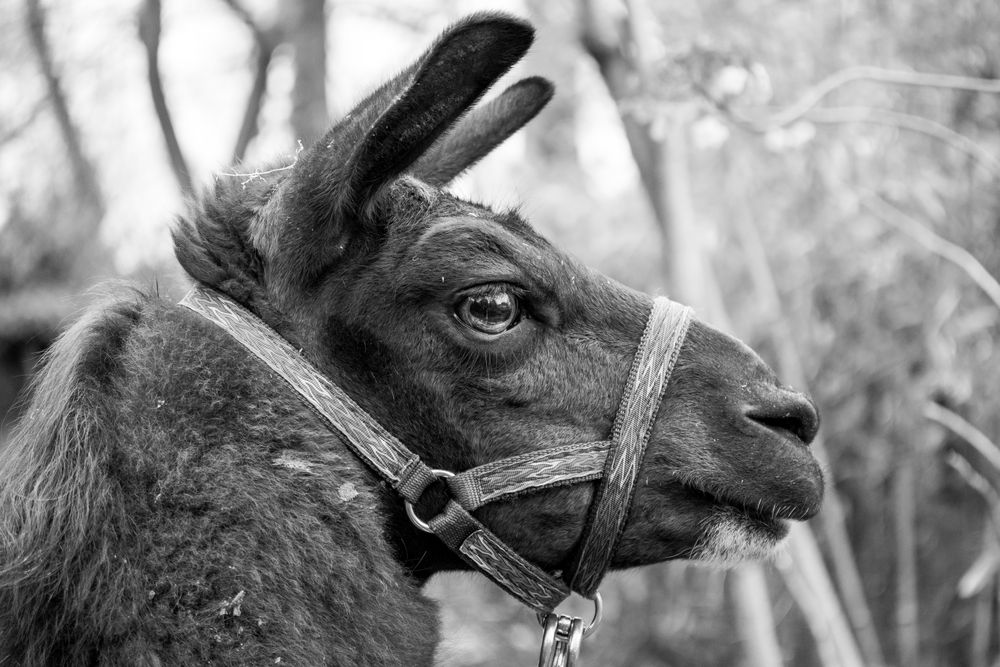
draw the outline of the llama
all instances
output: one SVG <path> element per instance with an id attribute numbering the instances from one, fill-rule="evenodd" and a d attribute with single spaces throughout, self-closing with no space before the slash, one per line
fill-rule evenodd
<path id="1" fill-rule="evenodd" d="M 476 101 L 529 49 L 534 31 L 523 19 L 479 13 L 453 25 L 415 63 L 372 93 L 291 165 L 275 165 L 242 178 L 223 176 L 174 230 L 175 254 L 204 302 L 179 305 L 150 294 L 120 288 L 69 328 L 49 351 L 24 416 L 0 454 L 0 665 L 188 665 L 192 664 L 431 665 L 439 632 L 435 605 L 420 590 L 434 572 L 477 567 L 538 611 L 548 611 L 570 589 L 594 599 L 604 571 L 682 558 L 730 560 L 765 556 L 786 536 L 790 521 L 810 519 L 820 508 L 824 480 L 808 446 L 819 425 L 809 399 L 784 387 L 750 348 L 694 319 L 685 308 L 629 289 L 581 265 L 546 242 L 517 214 L 462 200 L 441 189 L 540 112 L 553 93 L 548 81 L 528 77 L 481 106 Z M 499 498 L 470 501 L 470 485 L 514 463 L 548 469 L 555 477 L 530 484 L 512 472 Z M 476 536 L 550 592 L 544 599 L 504 578 L 465 547 Z M 354 422 L 336 423 L 296 384 L 298 375 L 339 396 Z M 357 427 L 414 455 L 385 473 L 379 452 L 350 432 Z M 275 365 L 237 338 L 250 329 L 269 341 Z M 452 513 L 474 529 L 457 537 L 445 524 Z M 240 322 L 231 330 L 209 316 L 225 309 Z M 580 638 L 575 624 L 558 648 Z M 633 468 L 620 478 L 617 457 Z M 642 417 L 619 419 L 632 405 Z"/>

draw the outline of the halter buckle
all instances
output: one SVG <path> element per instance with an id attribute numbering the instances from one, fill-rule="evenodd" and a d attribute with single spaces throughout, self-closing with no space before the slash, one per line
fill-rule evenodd
<path id="1" fill-rule="evenodd" d="M 542 645 L 539 657 L 539 667 L 576 667 L 583 638 L 595 633 L 603 619 L 603 603 L 600 593 L 596 593 L 593 599 L 594 611 L 590 624 L 584 625 L 583 619 L 553 612 L 547 614 L 537 613 L 538 620 L 543 629 Z"/>
<path id="2" fill-rule="evenodd" d="M 404 506 L 408 517 L 413 525 L 421 531 L 433 534 L 433 530 L 427 522 L 423 520 L 417 515 L 413 505 L 409 500 L 404 499 Z M 456 474 L 446 470 L 436 469 L 432 469 L 431 472 L 434 477 L 438 479 L 454 477 Z"/>

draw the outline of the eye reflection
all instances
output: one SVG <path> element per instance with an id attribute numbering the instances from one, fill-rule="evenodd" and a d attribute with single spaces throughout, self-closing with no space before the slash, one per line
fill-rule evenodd
<path id="1" fill-rule="evenodd" d="M 459 303 L 456 309 L 456 314 L 460 321 L 471 328 L 482 333 L 494 335 L 504 332 L 517 324 L 520 314 L 517 298 L 507 290 L 501 287 L 494 287 L 485 291 L 467 296 Z"/>

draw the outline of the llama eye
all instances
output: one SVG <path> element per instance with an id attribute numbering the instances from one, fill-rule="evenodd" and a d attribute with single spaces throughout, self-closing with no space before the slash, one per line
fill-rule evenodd
<path id="1" fill-rule="evenodd" d="M 502 288 L 495 288 L 465 297 L 458 305 L 456 309 L 456 315 L 461 322 L 473 329 L 482 333 L 494 335 L 500 334 L 516 325 L 520 318 L 520 311 L 518 302 L 515 296 Z"/>

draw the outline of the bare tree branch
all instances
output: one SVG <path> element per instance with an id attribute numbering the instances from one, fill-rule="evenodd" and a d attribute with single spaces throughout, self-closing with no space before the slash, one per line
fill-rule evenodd
<path id="1" fill-rule="evenodd" d="M 1000 308 L 1000 284 L 978 260 L 962 247 L 941 237 L 873 192 L 867 190 L 861 200 L 861 205 L 880 219 L 901 231 L 933 253 L 947 260 L 962 270 L 982 289 L 998 308 Z"/>
<path id="2" fill-rule="evenodd" d="M 43 98 L 35 103 L 23 119 L 11 126 L 3 130 L 0 134 L 0 146 L 14 140 L 32 125 L 46 108 L 46 99 Z"/>
<path id="3" fill-rule="evenodd" d="M 923 415 L 928 419 L 942 426 L 959 438 L 950 442 L 950 447 L 968 463 L 974 471 L 987 481 L 992 489 L 994 497 L 1000 490 L 1000 447 L 981 431 L 955 412 L 935 402 L 927 402 L 923 409 Z"/>
<path id="4" fill-rule="evenodd" d="M 274 51 L 283 38 L 282 32 L 277 26 L 266 29 L 259 26 L 247 9 L 236 0 L 224 0 L 240 20 L 249 28 L 254 41 L 255 55 L 254 76 L 252 85 L 246 102 L 239 132 L 233 149 L 232 162 L 237 163 L 243 160 L 249 145 L 259 132 L 259 116 L 267 90 L 267 75 Z"/>
<path id="5" fill-rule="evenodd" d="M 56 71 L 46 33 L 45 16 L 38 0 L 27 0 L 27 27 L 31 43 L 47 86 L 48 95 L 68 153 L 76 189 L 81 202 L 92 210 L 94 224 L 98 223 L 103 216 L 105 209 L 105 202 L 96 176 L 97 171 L 83 149 L 79 131 L 72 119 L 62 83 Z"/>
<path id="6" fill-rule="evenodd" d="M 159 50 L 161 31 L 161 0 L 145 0 L 139 11 L 139 33 L 146 50 L 147 60 L 148 81 L 155 110 L 163 135 L 172 169 L 183 193 L 189 196 L 194 194 L 194 188 L 189 169 L 178 141 L 164 93 L 159 64 Z"/>
<path id="7" fill-rule="evenodd" d="M 854 122 L 886 125 L 921 133 L 941 141 L 972 158 L 1000 179 L 1000 159 L 971 139 L 940 123 L 923 117 L 891 110 L 862 106 L 852 106 L 818 109 L 812 108 L 827 94 L 835 88 L 850 81 L 864 79 L 901 84 L 941 87 L 996 93 L 1000 93 L 1000 80 L 982 79 L 944 75 L 933 75 L 887 70 L 871 67 L 857 67 L 847 69 L 825 80 L 805 93 L 799 102 L 767 118 L 753 118 L 734 108 L 715 99 L 696 81 L 692 82 L 695 90 L 720 113 L 743 129 L 757 133 L 765 133 L 788 125 L 798 120 L 806 120 L 820 124 L 834 124 Z"/>
<path id="8" fill-rule="evenodd" d="M 1000 566 L 1000 546 L 997 542 L 997 536 L 988 517 L 984 522 L 982 551 L 977 559 L 963 575 L 959 582 L 958 591 L 959 597 L 964 598 L 975 596 L 974 613 L 970 646 L 970 667 L 990 667 L 989 652 L 993 631 L 993 606 L 997 577 L 998 566 Z"/>
<path id="9" fill-rule="evenodd" d="M 995 537 L 1000 537 L 1000 494 L 994 487 L 977 469 L 966 456 L 953 448 L 945 457 L 945 463 L 957 472 L 971 488 L 982 496 L 986 503 L 989 511 L 986 517 L 987 527 L 992 529 Z M 977 585 L 971 581 L 959 579 L 958 588 L 959 595 L 963 598 L 968 597 L 976 593 Z"/>
<path id="10" fill-rule="evenodd" d="M 859 106 L 816 109 L 804 114 L 803 118 L 814 123 L 831 124 L 852 122 L 881 124 L 917 132 L 941 141 L 972 158 L 979 164 L 991 171 L 995 177 L 1000 178 L 1000 160 L 989 152 L 985 150 L 972 140 L 940 123 L 918 116 L 890 110 Z"/>
<path id="11" fill-rule="evenodd" d="M 1000 94 L 1000 80 L 884 69 L 870 66 L 857 66 L 838 71 L 808 89 L 792 104 L 767 118 L 748 120 L 763 130 L 789 125 L 802 117 L 825 97 L 835 90 L 849 83 L 860 81 L 868 81 L 899 85 L 953 89 L 993 94 Z"/>

